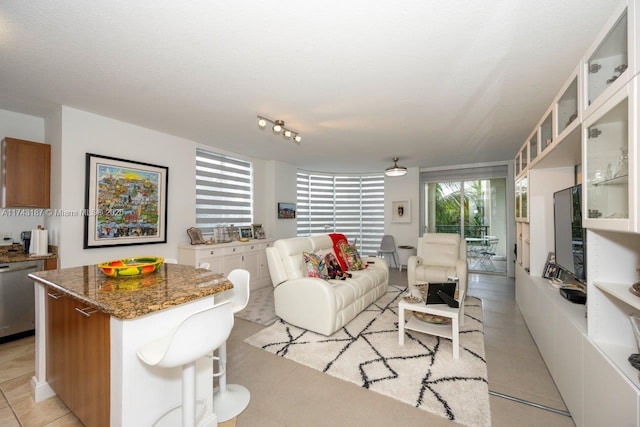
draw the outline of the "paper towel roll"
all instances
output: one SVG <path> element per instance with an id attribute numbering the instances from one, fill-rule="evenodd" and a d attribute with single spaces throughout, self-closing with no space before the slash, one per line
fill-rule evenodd
<path id="1" fill-rule="evenodd" d="M 29 253 L 36 255 L 48 255 L 48 234 L 47 230 L 39 229 L 35 229 L 31 231 L 31 235 L 30 248 Z"/>

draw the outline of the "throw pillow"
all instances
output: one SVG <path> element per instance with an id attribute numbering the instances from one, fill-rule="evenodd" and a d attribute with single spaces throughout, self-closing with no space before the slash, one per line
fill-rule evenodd
<path id="1" fill-rule="evenodd" d="M 348 270 L 363 270 L 364 266 L 361 258 L 357 250 L 354 245 L 350 245 L 346 243 L 341 243 L 341 252 L 348 266 Z"/>
<path id="2" fill-rule="evenodd" d="M 328 275 L 330 279 L 337 279 L 344 280 L 347 278 L 353 277 L 349 273 L 345 273 L 342 269 L 336 257 L 333 253 L 327 253 L 325 257 L 325 264 L 327 267 Z"/>
<path id="3" fill-rule="evenodd" d="M 324 279 L 326 280 L 329 276 L 328 275 L 327 268 L 325 264 L 325 260 L 321 257 L 313 253 L 303 252 L 303 255 L 306 267 L 308 277 L 312 277 Z"/>

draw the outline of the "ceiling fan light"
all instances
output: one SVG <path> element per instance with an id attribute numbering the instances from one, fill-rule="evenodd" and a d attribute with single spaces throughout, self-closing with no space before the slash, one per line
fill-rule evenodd
<path id="1" fill-rule="evenodd" d="M 407 172 L 407 168 L 402 166 L 398 166 L 397 163 L 398 159 L 397 157 L 393 159 L 394 163 L 394 165 L 390 167 L 385 169 L 385 175 L 391 177 L 397 177 L 405 175 Z"/>

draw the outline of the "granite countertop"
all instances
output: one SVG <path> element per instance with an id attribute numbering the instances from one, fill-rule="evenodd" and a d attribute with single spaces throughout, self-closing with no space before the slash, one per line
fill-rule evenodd
<path id="1" fill-rule="evenodd" d="M 104 275 L 97 265 L 86 266 L 36 272 L 28 275 L 34 280 L 40 283 L 52 286 L 76 299 L 119 319 L 134 319 L 167 308 L 185 303 L 233 288 L 233 284 L 220 274 L 207 270 L 179 264 L 163 264 L 158 271 L 150 274 L 128 278 L 112 278 Z"/>
<path id="2" fill-rule="evenodd" d="M 48 250 L 50 254 L 39 256 L 25 254 L 23 245 L 17 244 L 11 244 L 13 245 L 0 246 L 0 263 L 7 263 L 34 260 L 53 258 L 57 258 L 57 246 L 49 245 Z"/>

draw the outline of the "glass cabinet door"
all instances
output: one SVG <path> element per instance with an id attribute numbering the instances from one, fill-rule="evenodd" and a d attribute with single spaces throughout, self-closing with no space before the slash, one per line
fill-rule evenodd
<path id="1" fill-rule="evenodd" d="M 627 22 L 627 10 L 626 9 L 589 58 L 586 65 L 587 69 L 587 106 L 591 104 L 620 77 L 625 73 L 628 63 Z"/>
<path id="2" fill-rule="evenodd" d="M 629 99 L 626 91 L 621 91 L 605 103 L 598 111 L 602 110 L 603 114 L 596 114 L 586 122 L 584 127 L 586 172 L 585 180 L 586 184 L 586 219 L 591 222 L 590 227 L 626 231 L 629 226 L 629 147 L 628 143 L 629 121 L 628 113 L 629 109 Z"/>
<path id="3" fill-rule="evenodd" d="M 538 137 L 537 132 L 530 138 L 529 143 L 530 162 L 532 162 L 537 158 L 538 154 Z"/>
<path id="4" fill-rule="evenodd" d="M 528 218 L 528 210 L 527 195 L 527 191 L 528 181 L 527 176 L 523 176 L 520 181 L 520 210 L 522 219 L 527 220 Z"/>
<path id="5" fill-rule="evenodd" d="M 577 78 L 575 78 L 557 102 L 557 118 L 558 136 L 578 117 L 578 87 Z"/>
<path id="6" fill-rule="evenodd" d="M 516 220 L 522 219 L 521 218 L 521 208 L 520 201 L 521 203 L 520 194 L 520 180 L 516 180 L 515 183 L 515 216 Z"/>
<path id="7" fill-rule="evenodd" d="M 553 139 L 552 126 L 552 116 L 550 112 L 543 122 L 540 127 L 540 137 L 541 135 L 540 142 L 541 146 L 540 147 L 541 152 L 545 151 L 551 144 Z"/>

